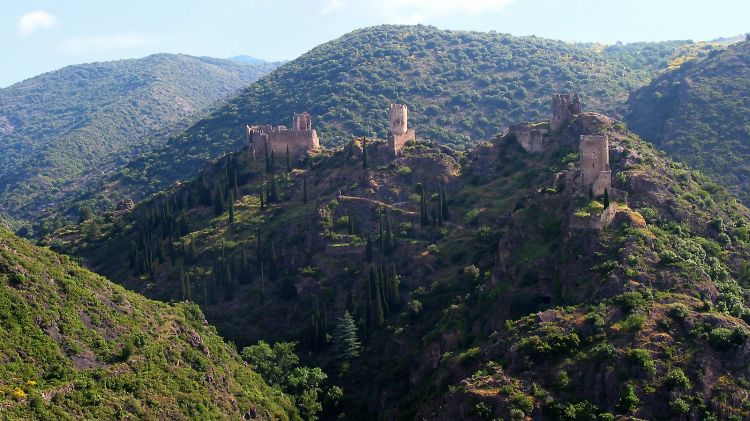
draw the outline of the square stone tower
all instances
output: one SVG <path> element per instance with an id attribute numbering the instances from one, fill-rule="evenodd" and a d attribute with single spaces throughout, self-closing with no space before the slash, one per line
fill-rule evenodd
<path id="1" fill-rule="evenodd" d="M 593 135 L 582 135 L 579 147 L 580 155 L 580 169 L 582 177 L 582 186 L 584 190 L 588 190 L 595 196 L 600 196 L 604 194 L 605 190 L 611 190 L 611 171 L 609 163 L 609 140 L 607 136 Z"/>
<path id="2" fill-rule="evenodd" d="M 388 139 L 389 147 L 393 152 L 394 155 L 399 155 L 405 143 L 415 140 L 415 129 L 408 129 L 408 109 L 406 105 L 400 104 L 391 104 L 389 110 L 389 132 Z"/>

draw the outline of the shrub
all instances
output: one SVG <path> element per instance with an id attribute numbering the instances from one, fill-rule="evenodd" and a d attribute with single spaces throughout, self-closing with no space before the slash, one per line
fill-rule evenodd
<path id="1" fill-rule="evenodd" d="M 475 347 L 467 350 L 461 353 L 457 357 L 457 359 L 462 365 L 467 366 L 473 362 L 478 359 L 481 354 L 479 347 Z"/>
<path id="2" fill-rule="evenodd" d="M 641 308 L 645 305 L 646 301 L 642 294 L 638 292 L 632 291 L 624 293 L 617 297 L 616 301 L 618 302 L 624 311 L 629 312 L 633 312 L 633 311 Z"/>
<path id="3" fill-rule="evenodd" d="M 484 419 L 491 419 L 493 412 L 487 403 L 480 401 L 474 405 L 473 410 L 474 414 L 478 417 Z"/>
<path id="4" fill-rule="evenodd" d="M 414 299 L 409 301 L 407 305 L 409 316 L 414 319 L 418 317 L 421 313 L 422 309 L 422 303 L 418 300 Z"/>
<path id="5" fill-rule="evenodd" d="M 648 373 L 653 375 L 656 371 L 655 364 L 651 357 L 649 352 L 645 349 L 632 349 L 628 352 L 627 357 L 628 361 L 632 364 L 637 365 L 644 369 Z"/>
<path id="6" fill-rule="evenodd" d="M 408 166 L 404 165 L 405 166 L 400 166 L 397 171 L 398 174 L 402 176 L 406 176 L 411 174 L 412 173 L 412 169 Z"/>
<path id="7" fill-rule="evenodd" d="M 568 388 L 570 384 L 570 380 L 569 376 L 567 372 L 563 370 L 558 373 L 555 379 L 554 384 L 555 388 L 559 390 L 564 390 Z"/>
<path id="8" fill-rule="evenodd" d="M 689 314 L 689 308 L 685 305 L 681 303 L 674 303 L 669 306 L 669 310 L 668 314 L 672 317 L 678 320 L 684 320 Z"/>
<path id="9" fill-rule="evenodd" d="M 681 368 L 675 368 L 669 372 L 665 378 L 665 384 L 672 388 L 681 387 L 687 389 L 691 388 L 691 383 Z"/>
<path id="10" fill-rule="evenodd" d="M 678 261 L 678 255 L 674 252 L 670 250 L 666 250 L 666 251 L 661 252 L 659 256 L 660 258 L 660 263 L 665 264 L 672 264 Z"/>
<path id="11" fill-rule="evenodd" d="M 522 411 L 525 415 L 529 415 L 533 412 L 534 404 L 533 398 L 521 392 L 517 392 L 511 396 L 510 401 L 511 408 L 516 409 Z"/>
<path id="12" fill-rule="evenodd" d="M 645 322 L 645 316 L 636 314 L 632 314 L 619 323 L 623 330 L 634 332 L 632 331 L 638 331 L 642 329 Z"/>
<path id="13" fill-rule="evenodd" d="M 669 406 L 671 411 L 676 415 L 682 415 L 688 413 L 690 408 L 688 403 L 682 399 L 677 397 L 670 401 Z"/>
<path id="14" fill-rule="evenodd" d="M 619 400 L 618 405 L 618 409 L 623 412 L 628 413 L 635 411 L 639 402 L 639 399 L 636 394 L 634 386 L 631 384 L 627 384 Z"/>
<path id="15" fill-rule="evenodd" d="M 464 279 L 469 282 L 474 282 L 478 279 L 479 279 L 480 274 L 480 270 L 474 265 L 470 265 L 465 267 L 464 266 L 463 273 Z"/>
<path id="16" fill-rule="evenodd" d="M 730 329 L 718 327 L 711 330 L 708 337 L 709 342 L 715 349 L 724 351 L 736 346 L 742 345 L 747 337 L 747 333 L 743 330 L 739 328 Z"/>

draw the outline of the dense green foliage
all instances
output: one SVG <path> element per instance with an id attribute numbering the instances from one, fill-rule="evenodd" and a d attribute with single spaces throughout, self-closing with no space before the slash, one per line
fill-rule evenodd
<path id="1" fill-rule="evenodd" d="M 86 192 L 107 173 L 118 169 L 131 159 L 163 145 L 170 132 L 183 129 L 214 107 L 274 68 L 273 64 L 245 65 L 225 60 L 178 55 L 158 54 L 139 59 L 76 65 L 41 75 L 0 90 L 0 193 L 1 211 L 16 219 L 37 219 L 46 211 L 56 213 L 61 203 L 65 206 L 79 205 L 81 192 Z"/>
<path id="2" fill-rule="evenodd" d="M 704 419 L 748 416 L 746 352 L 749 313 L 750 212 L 706 177 L 666 158 L 619 123 L 598 115 L 584 114 L 570 127 L 555 135 L 543 153 L 528 154 L 509 136 L 492 139 L 462 154 L 428 141 L 411 144 L 395 160 L 381 140 L 367 141 L 368 168 L 363 168 L 364 144 L 357 139 L 340 149 L 311 155 L 288 172 L 282 159 L 253 159 L 245 152 L 230 154 L 209 164 L 196 179 L 149 198 L 129 213 L 99 215 L 50 239 L 55 247 L 80 255 L 96 269 L 131 288 L 165 300 L 185 297 L 179 279 L 189 279 L 187 290 L 220 333 L 242 345 L 260 340 L 298 342 L 303 355 L 333 374 L 329 380 L 343 390 L 343 405 L 322 414 L 354 418 L 508 418 L 614 419 L 614 414 L 660 420 L 691 411 Z M 557 172 L 576 166 L 580 134 L 609 133 L 614 189 L 628 191 L 627 205 L 615 194 L 609 197 L 616 221 L 603 231 L 571 229 L 569 220 L 582 205 L 555 182 Z M 354 331 L 363 346 L 358 358 L 341 350 Z M 603 204 L 585 199 L 590 212 L 602 212 Z M 355 326 L 332 319 L 348 311 Z M 714 371 L 710 379 L 700 373 L 708 365 Z M 233 222 L 229 220 L 230 201 L 234 201 Z"/>
<path id="3" fill-rule="evenodd" d="M 727 185 L 747 204 L 750 200 L 750 101 L 747 94 L 750 89 L 750 41 L 745 41 L 715 52 L 704 59 L 685 62 L 678 68 L 656 79 L 649 85 L 634 92 L 628 103 L 629 111 L 627 115 L 628 124 L 634 131 L 649 139 L 676 159 L 687 162 Z"/>
<path id="4" fill-rule="evenodd" d="M 245 124 L 282 124 L 290 127 L 293 112 L 309 111 L 323 145 L 331 147 L 345 144 L 354 136 L 386 136 L 389 102 L 399 102 L 409 105 L 409 125 L 416 128 L 418 137 L 437 141 L 459 149 L 500 132 L 513 122 L 541 118 L 549 114 L 549 98 L 552 92 L 580 91 L 588 107 L 600 110 L 618 110 L 630 91 L 645 84 L 690 42 L 645 43 L 607 47 L 590 44 L 572 44 L 535 37 L 519 37 L 493 32 L 448 31 L 426 26 L 378 26 L 355 31 L 319 46 L 281 67 L 244 91 L 234 100 L 173 139 L 161 150 L 130 163 L 127 168 L 112 177 L 113 187 L 108 193 L 139 197 L 162 189 L 188 174 L 194 174 L 206 160 L 245 145 Z"/>
<path id="5" fill-rule="evenodd" d="M 59 419 L 241 419 L 246 412 L 263 418 L 288 419 L 299 418 L 294 402 L 279 389 L 267 385 L 261 377 L 244 364 L 234 348 L 225 344 L 212 328 L 208 327 L 198 306 L 186 303 L 169 305 L 148 300 L 83 269 L 65 257 L 35 246 L 3 230 L 0 235 L 0 409 L 3 419 Z"/>

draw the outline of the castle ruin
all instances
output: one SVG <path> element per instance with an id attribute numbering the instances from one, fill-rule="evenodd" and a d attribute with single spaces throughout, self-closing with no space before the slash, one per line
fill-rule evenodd
<path id="1" fill-rule="evenodd" d="M 579 146 L 580 158 L 581 184 L 585 192 L 587 189 L 595 197 L 601 196 L 607 191 L 611 189 L 611 172 L 609 162 L 609 140 L 607 136 L 595 135 L 582 135 Z"/>
<path id="2" fill-rule="evenodd" d="M 391 104 L 389 110 L 389 129 L 388 140 L 389 148 L 393 151 L 394 155 L 399 155 L 405 144 L 410 141 L 414 141 L 416 138 L 415 129 L 408 129 L 408 109 L 406 105 L 400 104 Z"/>
<path id="3" fill-rule="evenodd" d="M 258 125 L 246 125 L 246 134 L 251 153 L 254 157 L 265 154 L 267 150 L 277 156 L 285 155 L 288 147 L 290 155 L 293 159 L 298 159 L 305 156 L 308 151 L 320 148 L 319 141 L 316 130 L 311 127 L 311 115 L 306 112 L 300 114 L 294 113 L 292 121 L 292 129 L 288 129 L 286 126 Z"/>
<path id="4" fill-rule="evenodd" d="M 520 123 L 522 124 L 512 125 L 509 128 L 509 132 L 515 136 L 518 143 L 523 149 L 530 153 L 542 152 L 546 141 L 545 137 L 549 131 L 545 128 L 535 126 L 528 123 Z"/>
<path id="5" fill-rule="evenodd" d="M 578 94 L 574 93 L 572 97 L 568 94 L 563 94 L 555 93 L 552 97 L 552 117 L 550 121 L 550 130 L 554 132 L 566 127 L 571 121 L 573 117 L 582 113 L 582 104 Z"/>

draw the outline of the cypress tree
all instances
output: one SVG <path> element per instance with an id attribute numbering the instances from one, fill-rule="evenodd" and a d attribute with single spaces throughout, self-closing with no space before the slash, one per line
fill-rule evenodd
<path id="1" fill-rule="evenodd" d="M 237 172 L 235 169 L 233 172 L 233 190 L 235 198 L 238 198 L 239 196 L 238 186 L 237 177 Z"/>
<path id="2" fill-rule="evenodd" d="M 261 183 L 259 195 L 260 203 L 260 209 L 261 211 L 265 209 L 265 193 L 263 185 Z"/>
<path id="3" fill-rule="evenodd" d="M 605 209 L 609 207 L 610 203 L 609 192 L 608 194 L 608 189 L 605 189 L 603 200 L 603 205 Z"/>
<path id="4" fill-rule="evenodd" d="M 224 296 L 225 301 L 232 301 L 234 298 L 234 283 L 233 279 L 231 275 L 229 263 L 227 262 L 225 265 L 224 277 L 225 291 L 225 298 Z"/>
<path id="5" fill-rule="evenodd" d="M 308 198 L 306 175 L 303 178 L 303 204 L 307 204 Z"/>
<path id="6" fill-rule="evenodd" d="M 368 159 L 367 146 L 367 142 L 366 138 L 362 138 L 362 143 L 363 153 L 362 157 L 363 167 L 366 171 L 368 168 Z"/>
<path id="7" fill-rule="evenodd" d="M 214 199 L 214 213 L 217 217 L 218 216 L 224 213 L 223 193 L 220 185 L 216 190 L 215 192 Z"/>
<path id="8" fill-rule="evenodd" d="M 272 174 L 270 177 L 269 202 L 276 202 L 278 199 L 278 195 L 276 179 L 275 175 Z"/>
<path id="9" fill-rule="evenodd" d="M 287 143 L 286 150 L 286 166 L 287 172 L 291 172 L 292 170 L 292 166 L 290 154 L 289 146 Z"/>
<path id="10" fill-rule="evenodd" d="M 358 357 L 362 349 L 361 343 L 357 337 L 357 329 L 354 320 L 347 309 L 339 319 L 333 333 L 333 341 L 336 358 L 343 361 L 349 361 Z"/>
<path id="11" fill-rule="evenodd" d="M 365 254 L 366 260 L 368 263 L 372 263 L 373 259 L 373 249 L 371 237 L 369 233 L 367 235 L 366 246 L 366 250 Z"/>
<path id="12" fill-rule="evenodd" d="M 349 235 L 353 235 L 354 233 L 354 226 L 353 217 L 350 209 L 347 213 L 348 223 L 348 233 Z"/>
<path id="13" fill-rule="evenodd" d="M 185 275 L 185 283 L 187 295 L 187 299 L 192 301 L 192 284 L 191 282 L 189 273 L 188 273 L 186 274 Z"/>
<path id="14" fill-rule="evenodd" d="M 390 256 L 395 248 L 395 244 L 391 225 L 389 216 L 386 210 L 385 219 L 385 231 L 384 254 Z"/>
<path id="15" fill-rule="evenodd" d="M 264 286 L 264 266 L 262 261 L 260 264 L 260 301 L 261 305 L 264 304 L 265 289 Z"/>
<path id="16" fill-rule="evenodd" d="M 266 147 L 265 150 L 265 171 L 267 175 L 272 173 L 272 163 L 271 158 L 268 147 Z"/>
<path id="17" fill-rule="evenodd" d="M 235 198 L 233 192 L 230 193 L 229 202 L 229 214 L 228 218 L 229 224 L 233 224 L 234 222 L 234 202 Z"/>
<path id="18" fill-rule="evenodd" d="M 390 307 L 396 308 L 400 303 L 400 290 L 399 292 L 400 284 L 400 278 L 397 273 L 395 263 L 392 263 L 392 273 L 390 279 Z"/>
<path id="19" fill-rule="evenodd" d="M 180 266 L 179 277 L 179 279 L 181 287 L 182 294 L 182 298 L 184 301 L 187 297 L 187 293 L 185 281 L 185 277 L 184 270 L 182 266 Z"/>
<path id="20" fill-rule="evenodd" d="M 380 288 L 376 281 L 375 290 L 376 288 L 375 295 L 373 305 L 373 322 L 375 326 L 379 327 L 383 326 L 385 319 L 384 315 L 384 311 Z"/>

